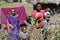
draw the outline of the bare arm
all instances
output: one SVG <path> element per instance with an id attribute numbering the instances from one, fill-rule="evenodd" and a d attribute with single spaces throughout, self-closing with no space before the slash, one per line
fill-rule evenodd
<path id="1" fill-rule="evenodd" d="M 10 28 L 8 20 L 7 21 L 7 26 L 8 32 L 10 32 Z"/>
<path id="2" fill-rule="evenodd" d="M 7 21 L 7 28 L 9 33 L 10 31 L 10 29 L 14 29 L 13 25 L 10 24 L 8 20 Z"/>

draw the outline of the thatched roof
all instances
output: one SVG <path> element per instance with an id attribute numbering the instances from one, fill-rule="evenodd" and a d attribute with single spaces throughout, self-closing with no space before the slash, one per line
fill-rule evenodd
<path id="1" fill-rule="evenodd" d="M 54 3 L 59 4 L 60 2 L 60 0 L 44 0 L 41 2 L 48 3 Z"/>
<path id="2" fill-rule="evenodd" d="M 38 1 L 33 0 L 35 1 L 36 4 L 36 2 L 47 3 L 54 3 L 59 4 L 60 2 L 60 0 L 36 0 Z"/>

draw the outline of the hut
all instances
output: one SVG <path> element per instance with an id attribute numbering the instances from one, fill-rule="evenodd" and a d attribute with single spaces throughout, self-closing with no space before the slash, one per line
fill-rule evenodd
<path id="1" fill-rule="evenodd" d="M 40 2 L 41 6 L 42 4 L 42 9 L 46 9 L 47 7 L 51 9 L 53 12 L 57 12 L 60 13 L 60 0 L 35 0 L 32 2 L 31 0 L 31 3 L 33 3 L 33 9 L 35 10 L 36 9 L 36 5 L 35 4 L 39 2 Z"/>

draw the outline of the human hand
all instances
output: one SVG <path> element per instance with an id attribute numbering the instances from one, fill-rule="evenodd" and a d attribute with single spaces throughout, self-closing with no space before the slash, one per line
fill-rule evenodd
<path id="1" fill-rule="evenodd" d="M 11 27 L 11 29 L 14 29 L 14 27 Z"/>
<path id="2" fill-rule="evenodd" d="M 11 29 L 14 29 L 14 26 L 10 24 L 9 24 Z"/>

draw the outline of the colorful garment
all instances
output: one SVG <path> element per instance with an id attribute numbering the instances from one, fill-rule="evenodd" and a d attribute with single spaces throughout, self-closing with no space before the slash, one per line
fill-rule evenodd
<path id="1" fill-rule="evenodd" d="M 18 19 L 17 16 L 14 16 L 10 15 L 9 17 L 8 15 L 8 20 L 9 24 L 13 26 L 15 28 L 13 29 L 10 28 L 10 31 L 8 35 L 8 40 L 18 40 L 19 38 L 19 32 L 20 28 L 18 23 Z"/>
<path id="2" fill-rule="evenodd" d="M 24 24 L 24 20 L 28 19 L 27 18 L 27 15 L 25 9 L 25 7 L 23 6 L 19 6 L 21 7 L 14 7 L 15 12 L 18 16 L 19 22 L 19 24 Z M 5 17 L 8 17 L 6 16 L 11 14 L 11 11 L 9 11 L 13 8 L 1 8 L 1 16 L 4 18 L 1 19 L 1 23 L 6 25 L 7 23 L 6 19 L 7 21 L 7 18 Z"/>
<path id="3" fill-rule="evenodd" d="M 37 23 L 36 23 L 37 25 L 35 25 L 35 28 L 42 28 L 42 22 L 44 20 L 44 13 L 45 13 L 45 10 L 41 10 L 41 12 L 38 12 L 35 10 L 33 11 L 32 16 L 34 19 L 38 19 L 37 21 Z M 40 16 L 41 18 L 39 18 Z M 39 18 L 39 19 L 38 18 Z"/>
<path id="4" fill-rule="evenodd" d="M 43 30 L 47 30 L 48 26 L 48 19 L 46 17 L 50 17 L 49 18 L 51 17 L 51 13 L 49 12 L 45 12 L 44 16 L 45 16 L 45 19 L 43 21 L 43 25 L 42 23 L 43 29 Z"/>
<path id="5" fill-rule="evenodd" d="M 49 12 L 45 12 L 44 16 L 51 17 L 51 13 Z"/>
<path id="6" fill-rule="evenodd" d="M 43 26 L 43 30 L 47 30 L 48 27 L 48 23 L 46 19 L 44 19 L 42 26 Z"/>

